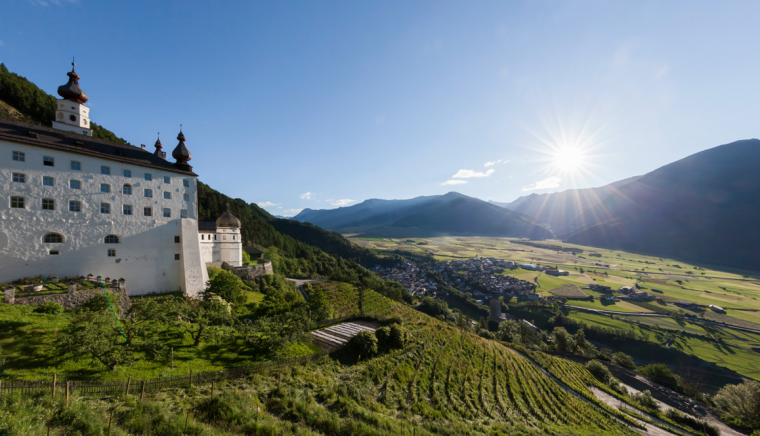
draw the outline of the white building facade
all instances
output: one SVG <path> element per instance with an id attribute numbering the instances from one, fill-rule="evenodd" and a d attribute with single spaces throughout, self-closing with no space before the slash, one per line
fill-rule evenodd
<path id="1" fill-rule="evenodd" d="M 232 267 L 238 267 L 243 266 L 242 251 L 242 244 L 240 226 L 240 221 L 232 215 L 229 209 L 214 222 L 200 222 L 198 237 L 201 249 L 201 256 L 206 265 L 213 266 L 220 266 L 225 263 Z"/>
<path id="2" fill-rule="evenodd" d="M 159 140 L 153 153 L 142 148 L 93 138 L 83 128 L 89 125 L 89 110 L 84 111 L 81 94 L 76 100 L 59 88 L 63 113 L 74 104 L 79 116 L 64 129 L 47 127 L 13 120 L 0 120 L 0 284 L 24 277 L 57 275 L 57 277 L 99 275 L 125 279 L 128 293 L 132 295 L 182 290 L 187 295 L 196 296 L 203 290 L 208 279 L 205 262 L 201 255 L 198 227 L 197 176 L 188 164 L 190 154 L 184 144 L 184 135 L 180 132 L 179 143 L 172 154 L 176 162 L 167 162 Z"/>

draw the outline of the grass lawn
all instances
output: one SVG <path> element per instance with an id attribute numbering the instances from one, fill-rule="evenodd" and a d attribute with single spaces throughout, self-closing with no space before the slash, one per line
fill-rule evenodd
<path id="1" fill-rule="evenodd" d="M 753 351 L 696 338 L 677 338 L 671 346 L 685 353 L 693 355 L 709 362 L 712 362 L 735 371 L 738 373 L 756 380 L 760 380 L 760 365 L 757 364 L 760 359 L 760 353 Z"/>

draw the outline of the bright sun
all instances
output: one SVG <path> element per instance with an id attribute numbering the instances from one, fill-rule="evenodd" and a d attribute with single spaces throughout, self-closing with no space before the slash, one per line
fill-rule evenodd
<path id="1" fill-rule="evenodd" d="M 569 146 L 561 146 L 554 151 L 554 155 L 553 157 L 554 163 L 561 171 L 572 172 L 579 170 L 584 165 L 585 153 L 581 150 L 575 147 Z"/>

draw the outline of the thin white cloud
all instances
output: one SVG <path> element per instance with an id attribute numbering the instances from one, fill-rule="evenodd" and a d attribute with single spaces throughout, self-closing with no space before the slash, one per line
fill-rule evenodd
<path id="1" fill-rule="evenodd" d="M 284 210 L 282 213 L 283 216 L 288 216 L 288 217 L 296 215 L 302 211 L 304 209 L 286 209 L 288 210 Z"/>
<path id="2" fill-rule="evenodd" d="M 331 205 L 336 206 L 346 206 L 350 204 L 355 202 L 357 200 L 347 199 L 340 199 L 332 202 Z"/>
<path id="3" fill-rule="evenodd" d="M 561 178 L 557 176 L 552 176 L 548 178 L 543 180 L 542 180 L 523 188 L 522 190 L 523 192 L 535 190 L 542 190 L 547 189 L 556 188 L 560 186 Z"/>
<path id="4" fill-rule="evenodd" d="M 452 176 L 452 178 L 459 179 L 477 178 L 486 177 L 490 176 L 495 170 L 494 169 L 490 169 L 485 172 L 479 172 L 472 170 L 460 169 L 456 174 Z"/>
<path id="5" fill-rule="evenodd" d="M 487 167 L 489 167 L 494 165 L 499 161 L 492 161 L 490 162 L 486 162 L 484 166 Z"/>
<path id="6" fill-rule="evenodd" d="M 300 197 L 301 199 L 310 200 L 313 194 L 311 192 L 307 192 L 305 193 L 300 195 Z"/>
<path id="7" fill-rule="evenodd" d="M 465 184 L 468 182 L 465 180 L 449 180 L 447 181 L 442 183 L 442 185 L 454 185 Z"/>
<path id="8" fill-rule="evenodd" d="M 263 202 L 260 202 L 256 204 L 260 207 L 268 207 L 275 206 L 279 205 L 274 203 L 267 201 Z"/>

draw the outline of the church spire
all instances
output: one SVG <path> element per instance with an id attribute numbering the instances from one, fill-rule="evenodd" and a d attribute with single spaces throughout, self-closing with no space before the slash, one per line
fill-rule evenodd
<path id="1" fill-rule="evenodd" d="M 186 140 L 181 128 L 179 133 L 177 137 L 178 144 L 175 148 L 172 153 L 172 157 L 176 160 L 175 166 L 190 171 L 191 169 L 187 162 L 191 160 L 192 157 L 191 154 L 185 145 L 185 140 Z"/>
<path id="2" fill-rule="evenodd" d="M 154 153 L 156 155 L 160 157 L 162 157 L 162 144 L 160 140 L 160 137 L 158 137 L 154 145 L 156 149 Z"/>
<path id="3" fill-rule="evenodd" d="M 78 83 L 80 77 L 75 70 L 75 62 L 72 61 L 72 71 L 66 74 L 69 78 L 68 82 L 64 85 L 58 87 L 58 94 L 65 99 L 77 102 L 81 104 L 88 102 L 88 96 L 80 87 Z"/>

